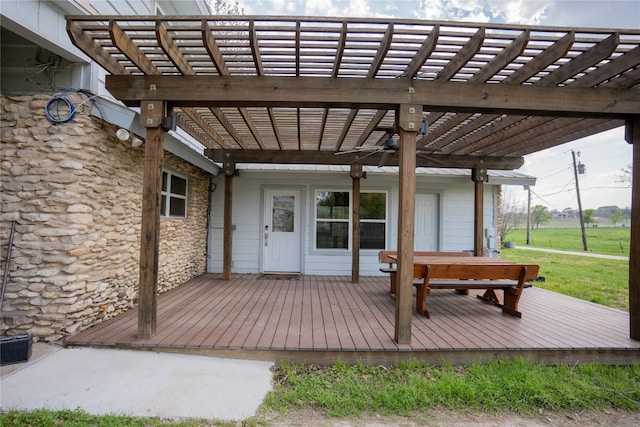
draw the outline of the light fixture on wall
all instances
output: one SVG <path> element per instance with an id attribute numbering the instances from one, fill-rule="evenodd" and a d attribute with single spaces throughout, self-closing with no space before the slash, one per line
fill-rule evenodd
<path id="1" fill-rule="evenodd" d="M 130 134 L 128 130 L 121 128 L 117 130 L 116 135 L 117 138 L 122 141 L 126 141 L 129 140 L 130 136 Z"/>
<path id="2" fill-rule="evenodd" d="M 119 128 L 116 133 L 116 137 L 120 140 L 124 142 L 131 140 L 131 143 L 132 147 L 138 147 L 142 145 L 143 144 L 143 140 L 135 136 L 132 136 L 130 132 L 123 128 Z"/>

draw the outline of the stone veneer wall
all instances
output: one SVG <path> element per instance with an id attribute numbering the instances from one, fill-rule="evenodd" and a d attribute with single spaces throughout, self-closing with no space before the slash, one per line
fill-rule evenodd
<path id="1" fill-rule="evenodd" d="M 136 148 L 115 138 L 115 127 L 88 114 L 90 105 L 79 106 L 86 99 L 72 95 L 68 97 L 79 108 L 74 119 L 66 124 L 53 125 L 45 118 L 45 107 L 50 96 L 0 96 L 1 127 L 0 198 L 0 254 L 5 261 L 11 222 L 16 221 L 12 258 L 2 308 L 1 335 L 16 335 L 31 332 L 35 340 L 58 341 L 131 308 L 136 302 L 139 271 L 139 253 L 144 146 Z M 188 215 L 186 219 L 161 218 L 160 270 L 158 292 L 164 292 L 206 271 L 206 243 L 209 175 L 165 151 L 164 167 L 188 176 Z"/>

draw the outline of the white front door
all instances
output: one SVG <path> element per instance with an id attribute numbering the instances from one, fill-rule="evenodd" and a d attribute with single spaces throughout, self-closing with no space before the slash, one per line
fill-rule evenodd
<path id="1" fill-rule="evenodd" d="M 414 251 L 438 251 L 438 194 L 416 194 L 415 217 L 415 228 Z"/>
<path id="2" fill-rule="evenodd" d="M 266 189 L 265 194 L 263 249 L 263 272 L 286 272 L 297 273 L 301 272 L 301 192 L 297 190 Z"/>

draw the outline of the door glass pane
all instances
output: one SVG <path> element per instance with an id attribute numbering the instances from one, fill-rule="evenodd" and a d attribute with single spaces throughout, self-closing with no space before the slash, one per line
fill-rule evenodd
<path id="1" fill-rule="evenodd" d="M 279 195 L 277 196 L 273 196 L 272 221 L 272 232 L 294 232 L 294 219 L 295 197 L 290 195 Z"/>

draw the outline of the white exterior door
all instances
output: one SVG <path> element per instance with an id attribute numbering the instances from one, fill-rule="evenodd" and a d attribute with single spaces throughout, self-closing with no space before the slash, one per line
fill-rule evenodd
<path id="1" fill-rule="evenodd" d="M 414 251 L 438 251 L 438 194 L 416 194 L 415 217 L 415 230 Z"/>
<path id="2" fill-rule="evenodd" d="M 301 272 L 301 192 L 297 190 L 266 189 L 265 194 L 265 210 L 263 244 L 263 272 L 278 272 L 297 273 Z"/>

